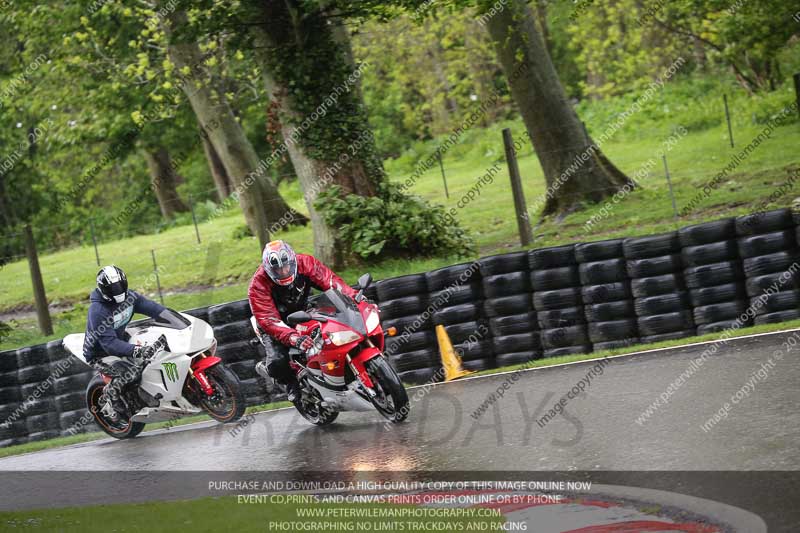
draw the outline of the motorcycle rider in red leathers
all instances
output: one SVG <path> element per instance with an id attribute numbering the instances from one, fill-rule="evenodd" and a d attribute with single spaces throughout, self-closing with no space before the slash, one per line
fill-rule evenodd
<path id="1" fill-rule="evenodd" d="M 248 291 L 249 305 L 263 335 L 261 339 L 266 351 L 266 361 L 256 364 L 256 371 L 265 378 L 270 377 L 286 387 L 288 399 L 293 402 L 298 398 L 299 386 L 294 372 L 289 365 L 289 348 L 294 347 L 304 351 L 313 347 L 313 340 L 308 336 L 300 333 L 285 323 L 286 317 L 293 312 L 305 310 L 311 287 L 323 291 L 334 287 L 355 300 L 358 293 L 325 265 L 311 255 L 297 254 L 285 241 L 277 240 L 266 244 L 262 257 L 262 264 L 253 275 Z"/>

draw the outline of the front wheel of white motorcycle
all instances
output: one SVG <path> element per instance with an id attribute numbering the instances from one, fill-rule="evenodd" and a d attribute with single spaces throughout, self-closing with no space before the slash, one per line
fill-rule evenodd
<path id="1" fill-rule="evenodd" d="M 220 363 L 206 370 L 205 374 L 213 389 L 213 393 L 210 397 L 200 391 L 201 398 L 200 403 L 204 410 L 214 419 L 223 423 L 234 422 L 243 416 L 246 408 L 244 397 L 238 376 Z"/>
<path id="2" fill-rule="evenodd" d="M 410 410 L 409 400 L 405 389 L 399 377 L 395 371 L 389 364 L 384 357 L 376 357 L 366 362 L 366 370 L 372 380 L 376 394 L 372 399 L 372 403 L 383 416 L 394 423 L 400 423 L 406 419 Z"/>
<path id="3" fill-rule="evenodd" d="M 107 416 L 103 411 L 103 406 L 101 402 L 105 385 L 105 382 L 101 376 L 96 375 L 90 382 L 87 387 L 86 396 L 87 407 L 92 414 L 96 422 L 104 432 L 113 437 L 119 439 L 123 439 L 132 438 L 138 435 L 145 427 L 144 423 L 121 419 L 120 417 L 113 419 Z"/>

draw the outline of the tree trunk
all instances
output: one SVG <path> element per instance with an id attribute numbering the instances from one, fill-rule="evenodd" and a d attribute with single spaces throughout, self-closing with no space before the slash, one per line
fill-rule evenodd
<path id="1" fill-rule="evenodd" d="M 597 202 L 613 194 L 627 184 L 632 187 L 633 183 L 603 155 L 586 133 L 581 122 L 571 106 L 537 28 L 533 14 L 524 0 L 509 0 L 505 8 L 490 18 L 487 26 L 509 83 L 512 95 L 518 106 L 543 170 L 547 186 L 547 195 L 542 216 L 581 209 L 586 202 Z"/>
<path id="2" fill-rule="evenodd" d="M 548 54 L 552 56 L 552 45 L 547 17 L 547 0 L 536 0 L 536 14 L 540 29 L 543 41 L 544 41 Z"/>
<path id="3" fill-rule="evenodd" d="M 169 153 L 163 146 L 152 149 L 146 149 L 144 153 L 151 178 L 151 186 L 156 196 L 162 215 L 166 219 L 173 219 L 175 212 L 188 212 L 188 207 L 179 196 L 176 189 L 178 177 L 172 165 Z"/>
<path id="4" fill-rule="evenodd" d="M 218 198 L 220 202 L 229 197 L 232 192 L 232 188 L 231 181 L 226 171 L 224 166 L 212 144 L 204 134 L 201 138 L 204 151 L 209 169 L 216 187 Z"/>
<path id="5" fill-rule="evenodd" d="M 319 11 L 304 11 L 301 3 L 288 0 L 284 2 L 253 2 L 263 23 L 252 28 L 256 43 L 255 49 L 270 100 L 276 108 L 279 125 L 284 141 L 276 150 L 277 155 L 288 153 L 303 191 L 313 228 L 315 255 L 335 268 L 343 264 L 342 247 L 336 241 L 334 229 L 328 226 L 315 204 L 318 194 L 331 186 L 339 185 L 345 193 L 370 197 L 376 195 L 380 184 L 385 178 L 381 162 L 375 154 L 374 142 L 367 120 L 357 80 L 347 81 L 355 70 L 347 33 L 336 18 L 327 18 Z M 320 105 L 325 105 L 324 113 L 317 112 Z"/>
<path id="6" fill-rule="evenodd" d="M 201 126 L 213 146 L 234 186 L 248 225 L 263 247 L 270 239 L 269 227 L 282 227 L 283 220 L 302 222 L 305 217 L 292 211 L 279 194 L 274 184 L 266 173 L 267 168 L 259 159 L 252 145 L 246 136 L 242 127 L 237 121 L 229 104 L 221 93 L 214 91 L 210 85 L 212 78 L 203 66 L 203 57 L 196 41 L 184 42 L 171 42 L 168 50 L 170 59 L 179 73 L 185 67 L 191 71 L 186 80 L 182 80 L 181 87 L 187 96 Z M 186 12 L 174 11 L 170 17 L 173 27 L 186 23 Z"/>

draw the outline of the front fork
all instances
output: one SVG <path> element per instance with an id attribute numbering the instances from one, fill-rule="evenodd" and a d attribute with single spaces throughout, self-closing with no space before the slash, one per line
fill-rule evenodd
<path id="1" fill-rule="evenodd" d="M 347 354 L 346 359 L 354 374 L 371 397 L 375 397 L 376 393 L 374 389 L 374 384 L 366 369 L 366 362 L 383 354 L 377 347 L 370 346 L 360 351 L 354 358 Z"/>
<path id="2" fill-rule="evenodd" d="M 214 394 L 214 390 L 205 374 L 206 370 L 222 362 L 221 359 L 215 356 L 205 356 L 201 354 L 201 358 L 196 358 L 192 363 L 189 370 L 190 375 L 192 376 L 199 385 L 201 389 L 207 396 L 211 396 Z"/>

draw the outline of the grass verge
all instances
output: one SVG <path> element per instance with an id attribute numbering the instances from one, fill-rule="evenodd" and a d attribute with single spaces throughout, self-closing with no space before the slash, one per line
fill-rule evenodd
<path id="1" fill-rule="evenodd" d="M 545 367 L 606 357 L 634 353 L 640 351 L 684 346 L 693 343 L 718 340 L 722 333 L 713 333 L 709 334 L 649 344 L 642 344 L 611 350 L 534 360 L 530 362 L 477 372 L 473 376 L 490 375 L 505 372 Z M 106 438 L 107 434 L 100 432 L 89 433 L 0 448 L 0 458 L 76 444 Z M 800 319 L 781 323 L 752 326 L 737 330 L 729 339 L 750 335 L 788 330 L 800 328 Z M 164 422 L 148 425 L 147 431 L 155 430 L 211 420 L 206 414 L 176 420 L 172 422 Z M 251 406 L 245 412 L 250 415 L 292 406 L 288 401 Z"/>
<path id="2" fill-rule="evenodd" d="M 10 530 L 15 529 L 85 533 L 115 531 L 171 532 L 176 531 L 388 531 L 467 531 L 467 523 L 473 523 L 476 531 L 499 531 L 506 519 L 498 514 L 491 517 L 465 517 L 455 510 L 442 516 L 420 518 L 409 516 L 416 508 L 405 505 L 329 503 L 315 503 L 313 496 L 305 496 L 306 503 L 240 503 L 236 497 L 205 498 L 196 500 L 107 505 L 73 508 L 4 512 L 0 513 L 0 529 Z M 364 516 L 346 517 L 346 510 L 357 510 L 363 513 L 371 509 L 393 509 L 401 516 L 389 518 Z M 321 513 L 320 517 L 305 517 L 301 515 L 302 510 Z M 320 524 L 318 528 L 313 528 L 313 524 Z"/>

